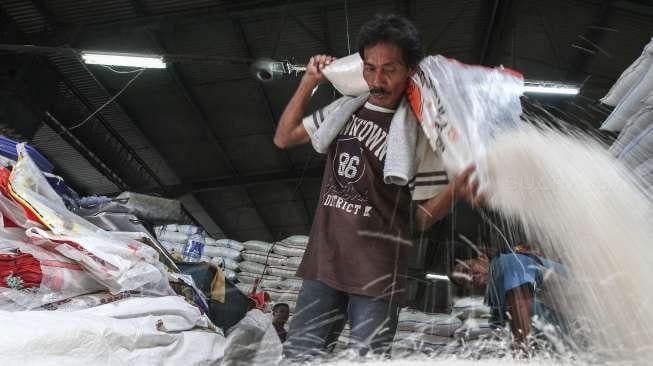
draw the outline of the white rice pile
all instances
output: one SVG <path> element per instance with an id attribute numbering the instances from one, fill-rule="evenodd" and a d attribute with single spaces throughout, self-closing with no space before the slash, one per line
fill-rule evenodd
<path id="1" fill-rule="evenodd" d="M 571 271 L 571 280 L 550 281 L 548 291 L 552 291 L 558 308 L 582 327 L 574 329 L 568 340 L 572 347 L 607 360 L 645 362 L 653 359 L 653 250 L 652 207 L 628 171 L 610 155 L 604 146 L 589 137 L 573 133 L 563 133 L 547 128 L 524 127 L 500 136 L 488 151 L 487 166 L 490 176 L 486 187 L 489 194 L 488 205 L 524 225 L 528 237 L 537 242 L 548 257 L 560 259 Z"/>

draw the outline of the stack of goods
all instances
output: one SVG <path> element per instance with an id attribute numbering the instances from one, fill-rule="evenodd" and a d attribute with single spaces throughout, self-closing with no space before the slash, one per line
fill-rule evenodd
<path id="1" fill-rule="evenodd" d="M 601 129 L 620 133 L 610 148 L 610 153 L 627 166 L 641 182 L 641 186 L 650 199 L 653 200 L 653 130 L 651 126 L 653 122 L 653 38 L 644 48 L 641 56 L 630 65 L 622 74 L 601 102 L 616 107 L 602 124 Z"/>
<path id="2" fill-rule="evenodd" d="M 240 272 L 237 276 L 239 283 L 238 288 L 246 294 L 250 293 L 257 278 L 260 278 L 259 289 L 265 290 L 270 296 L 273 305 L 277 303 L 287 303 L 290 308 L 290 312 L 294 313 L 297 297 L 302 284 L 302 279 L 296 276 L 296 271 L 300 264 L 305 251 L 308 240 L 306 236 L 295 235 L 276 243 L 270 243 L 254 240 L 243 243 L 245 249 L 241 254 L 244 261 L 240 263 Z"/>
<path id="3" fill-rule="evenodd" d="M 455 335 L 456 339 L 461 339 L 467 341 L 478 339 L 493 333 L 493 330 L 490 326 L 489 322 L 490 312 L 490 308 L 484 304 L 484 297 L 480 296 L 458 298 L 454 302 L 452 313 L 465 323 L 456 331 Z"/>
<path id="4" fill-rule="evenodd" d="M 198 238 L 204 243 L 203 254 L 201 258 L 202 261 L 214 263 L 223 270 L 227 278 L 231 279 L 235 279 L 236 273 L 239 269 L 239 263 L 241 259 L 241 252 L 244 248 L 243 244 L 237 241 L 229 239 L 215 239 L 205 234 L 202 228 L 193 225 L 179 224 L 170 224 L 168 225 L 155 227 L 155 232 L 157 237 L 161 243 L 171 254 L 178 261 L 183 261 L 183 251 L 185 246 L 190 239 Z"/>
<path id="5" fill-rule="evenodd" d="M 489 321 L 490 309 L 484 303 L 484 298 L 480 295 L 455 299 L 451 314 L 437 313 L 426 313 L 411 309 L 402 309 L 399 315 L 397 330 L 393 345 L 393 357 L 404 357 L 418 352 L 430 354 L 434 352 L 443 353 L 455 353 L 461 350 L 460 346 L 472 341 L 487 338 L 495 332 L 490 326 Z"/>
<path id="6" fill-rule="evenodd" d="M 440 350 L 455 341 L 454 336 L 457 329 L 462 326 L 463 322 L 453 314 L 429 314 L 410 309 L 402 309 L 399 315 L 397 330 L 393 346 L 393 354 L 399 355 L 404 354 L 410 354 L 416 352 L 422 352 L 426 353 Z"/>
<path id="7" fill-rule="evenodd" d="M 214 329 L 210 321 L 199 309 L 175 295 L 168 281 L 168 275 L 155 249 L 141 242 L 101 229 L 71 212 L 34 161 L 25 146 L 20 144 L 16 146 L 18 159 L 12 170 L 0 165 L 0 211 L 3 227 L 0 231 L 0 320 L 3 326 L 0 354 L 29 360 L 36 364 L 46 363 L 54 357 L 67 363 L 90 362 L 111 359 L 114 363 L 171 362 L 208 363 L 220 357 L 222 350 L 217 344 L 224 343 L 224 337 Z M 79 334 L 89 335 L 84 348 L 79 348 Z M 189 345 L 205 344 L 206 351 L 199 352 Z M 43 345 L 35 349 L 31 344 Z"/>

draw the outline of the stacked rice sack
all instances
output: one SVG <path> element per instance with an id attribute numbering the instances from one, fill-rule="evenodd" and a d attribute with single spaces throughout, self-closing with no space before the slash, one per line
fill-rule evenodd
<path id="1" fill-rule="evenodd" d="M 464 322 L 456 331 L 454 337 L 459 340 L 471 341 L 491 335 L 493 331 L 489 324 L 490 308 L 484 304 L 484 297 L 480 296 L 473 296 L 455 299 L 453 306 L 452 313 Z"/>
<path id="2" fill-rule="evenodd" d="M 442 352 L 448 352 L 455 353 L 460 346 L 472 341 L 488 337 L 495 331 L 490 327 L 489 320 L 490 309 L 484 303 L 484 299 L 481 295 L 455 299 L 451 314 L 431 314 L 408 308 L 402 309 L 399 315 L 397 330 L 393 345 L 393 356 L 401 357 L 419 352 L 423 353 Z"/>
<path id="3" fill-rule="evenodd" d="M 200 233 L 202 229 L 194 225 L 168 224 L 170 225 L 159 226 L 155 227 L 155 234 L 160 243 L 166 248 L 175 259 L 180 258 L 184 247 L 191 235 Z"/>
<path id="4" fill-rule="evenodd" d="M 246 294 L 250 293 L 257 278 L 261 278 L 258 288 L 264 290 L 270 295 L 272 302 L 271 306 L 277 303 L 288 303 L 290 310 L 293 314 L 299 291 L 302 285 L 302 279 L 296 276 L 296 271 L 300 264 L 306 248 L 308 237 L 296 235 L 285 239 L 280 242 L 274 243 L 253 240 L 243 243 L 244 249 L 241 254 L 243 260 L 239 265 L 240 271 L 237 275 L 238 282 L 237 287 Z"/>
<path id="5" fill-rule="evenodd" d="M 456 330 L 462 326 L 463 322 L 453 314 L 428 314 L 412 309 L 405 308 L 401 310 L 398 321 L 397 330 L 394 341 L 393 348 L 393 354 L 397 355 L 408 354 L 416 352 L 430 352 L 440 350 L 455 341 L 454 337 Z"/>
<path id="6" fill-rule="evenodd" d="M 197 234 L 203 235 L 205 244 L 202 261 L 214 263 L 224 271 L 226 277 L 232 280 L 236 278 L 236 273 L 239 269 L 239 263 L 241 260 L 241 252 L 244 248 L 243 244 L 237 241 L 230 239 L 214 239 L 204 233 L 201 227 L 190 225 L 181 225 L 173 224 L 155 228 L 156 234 L 161 243 L 171 254 L 176 260 L 181 260 L 183 249 L 190 236 Z"/>

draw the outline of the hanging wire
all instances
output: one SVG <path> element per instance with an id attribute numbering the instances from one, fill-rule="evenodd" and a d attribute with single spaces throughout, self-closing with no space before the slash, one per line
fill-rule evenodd
<path id="1" fill-rule="evenodd" d="M 101 106 L 93 112 L 81 122 L 67 129 L 69 130 L 73 130 L 82 126 L 91 118 L 95 115 L 101 110 L 116 99 L 120 95 L 143 73 L 146 69 L 140 69 L 133 72 L 137 72 L 137 74 L 130 80 L 125 84 L 125 86 L 106 102 Z"/>
<path id="2" fill-rule="evenodd" d="M 143 68 L 141 68 L 133 70 L 125 71 L 117 70 L 107 65 L 98 65 L 105 68 L 114 73 L 119 74 L 130 74 L 137 73 L 145 69 Z"/>

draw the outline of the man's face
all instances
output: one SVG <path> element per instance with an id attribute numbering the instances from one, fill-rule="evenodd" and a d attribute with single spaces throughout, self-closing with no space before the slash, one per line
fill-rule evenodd
<path id="1" fill-rule="evenodd" d="M 273 312 L 273 317 L 275 322 L 282 323 L 282 324 L 287 322 L 289 317 L 289 310 L 288 308 L 284 306 L 280 306 L 275 310 Z"/>
<path id="2" fill-rule="evenodd" d="M 370 92 L 369 102 L 375 105 L 391 109 L 396 108 L 404 94 L 411 71 L 404 62 L 401 49 L 397 45 L 390 43 L 379 43 L 364 49 L 364 65 L 363 76 L 368 85 Z"/>
<path id="3" fill-rule="evenodd" d="M 459 262 L 455 265 L 452 277 L 455 282 L 461 285 L 469 285 L 473 287 L 482 289 L 487 286 L 489 270 L 489 260 L 484 256 L 477 258 Z"/>

